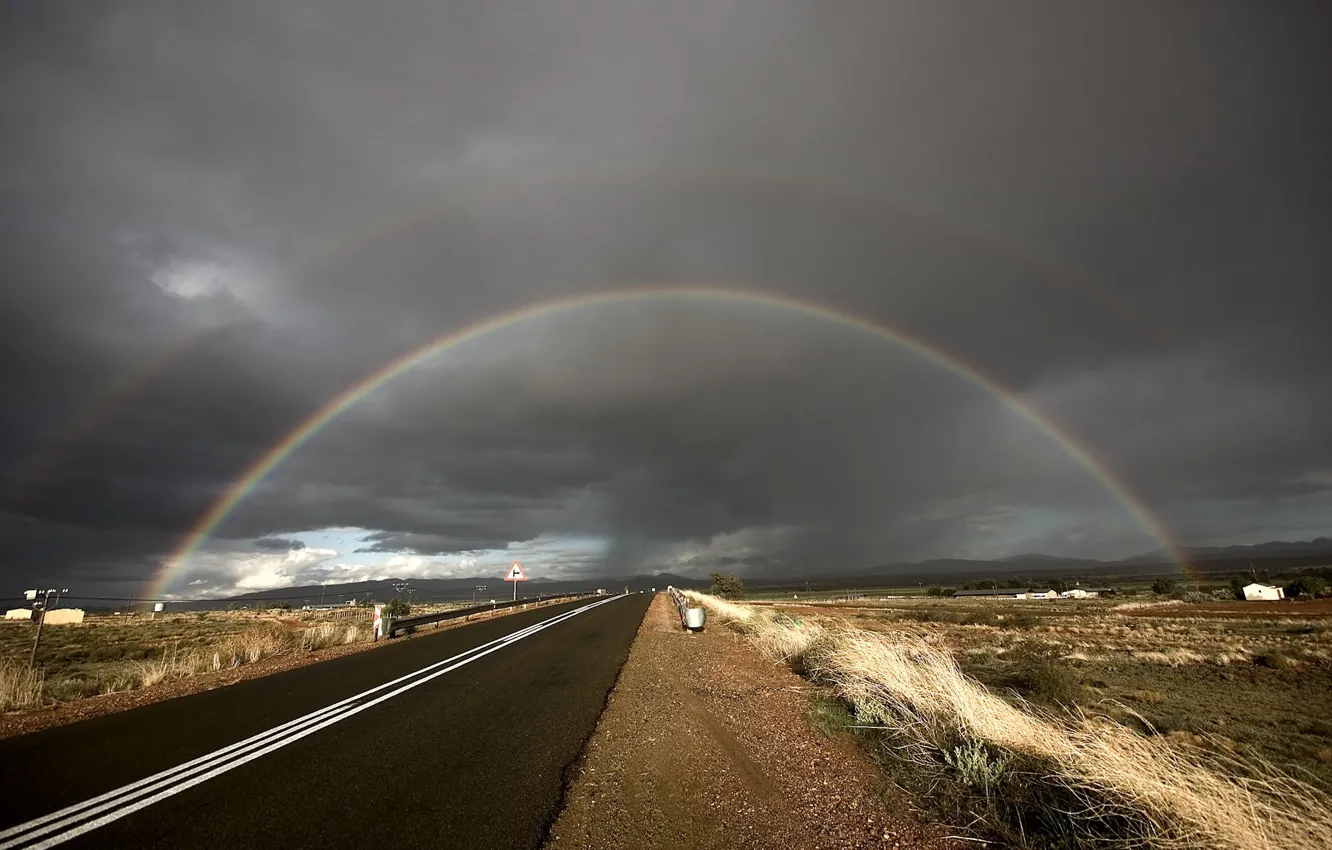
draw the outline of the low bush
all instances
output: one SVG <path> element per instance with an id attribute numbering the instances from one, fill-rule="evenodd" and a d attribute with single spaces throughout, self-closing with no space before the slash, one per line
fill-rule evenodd
<path id="1" fill-rule="evenodd" d="M 1077 673 L 1052 650 L 1025 647 L 1012 653 L 1009 659 L 1015 667 L 1007 683 L 1025 697 L 1050 706 L 1070 707 L 1076 705 L 1083 692 Z"/>
<path id="2" fill-rule="evenodd" d="M 812 725 L 827 737 L 834 737 L 843 732 L 856 721 L 843 701 L 826 691 L 817 691 L 811 694 L 807 715 Z"/>
<path id="3" fill-rule="evenodd" d="M 959 620 L 959 624 L 964 625 L 977 625 L 996 626 L 1000 624 L 1000 620 L 998 616 L 995 612 L 988 610 L 981 610 L 963 615 Z"/>
<path id="4" fill-rule="evenodd" d="M 946 765 L 954 770 L 960 783 L 971 790 L 983 792 L 988 798 L 992 790 L 996 788 L 1008 764 L 1008 757 L 1003 754 L 994 754 L 983 742 L 972 740 L 954 747 L 951 752 L 947 751 L 943 752 L 943 759 Z"/>
<path id="5" fill-rule="evenodd" d="M 1296 663 L 1286 654 L 1278 650 L 1274 650 L 1255 658 L 1255 663 L 1261 666 L 1276 670 L 1286 670 L 1295 667 Z"/>

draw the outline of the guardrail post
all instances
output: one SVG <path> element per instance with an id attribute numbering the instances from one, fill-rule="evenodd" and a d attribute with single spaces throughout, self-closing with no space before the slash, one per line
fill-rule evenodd
<path id="1" fill-rule="evenodd" d="M 706 615 L 705 609 L 698 607 L 692 607 L 686 609 L 686 620 L 685 625 L 688 630 L 695 631 L 702 631 L 705 625 Z"/>

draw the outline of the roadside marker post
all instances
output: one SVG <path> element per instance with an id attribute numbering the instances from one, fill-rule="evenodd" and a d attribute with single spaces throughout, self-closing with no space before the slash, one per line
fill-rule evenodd
<path id="1" fill-rule="evenodd" d="M 384 623 L 383 610 L 385 606 L 382 604 L 374 604 L 373 637 L 375 641 L 384 636 Z"/>
<path id="2" fill-rule="evenodd" d="M 514 591 L 513 599 L 516 603 L 517 582 L 526 581 L 527 577 L 522 569 L 520 562 L 514 561 L 504 579 L 504 581 L 513 583 Z"/>

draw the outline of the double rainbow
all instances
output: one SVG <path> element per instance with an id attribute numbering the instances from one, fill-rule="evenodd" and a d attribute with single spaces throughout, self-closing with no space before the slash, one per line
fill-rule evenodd
<path id="1" fill-rule="evenodd" d="M 990 394 L 1058 445 L 1068 456 L 1085 468 L 1140 526 L 1156 539 L 1174 563 L 1184 565 L 1179 552 L 1156 517 L 1099 459 L 1015 395 L 962 361 L 888 326 L 832 308 L 786 296 L 706 286 L 640 288 L 591 293 L 555 299 L 491 317 L 443 335 L 395 359 L 339 394 L 293 429 L 252 464 L 202 516 L 146 587 L 146 598 L 160 597 L 194 554 L 243 501 L 284 460 L 338 416 L 392 380 L 419 365 L 494 332 L 597 306 L 638 302 L 697 302 L 741 304 L 795 313 L 879 338 L 934 364 Z"/>

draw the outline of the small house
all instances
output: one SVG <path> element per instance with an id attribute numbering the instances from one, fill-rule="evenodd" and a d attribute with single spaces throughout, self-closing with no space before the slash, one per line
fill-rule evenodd
<path id="1" fill-rule="evenodd" d="M 1252 583 L 1241 588 L 1246 601 L 1272 601 L 1284 599 L 1284 593 L 1283 588 L 1256 583 Z"/>
<path id="2" fill-rule="evenodd" d="M 5 620 L 21 620 L 25 621 L 33 619 L 33 611 L 29 608 L 15 608 L 6 611 Z"/>

